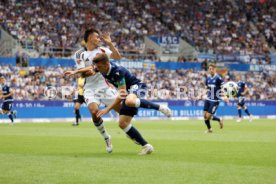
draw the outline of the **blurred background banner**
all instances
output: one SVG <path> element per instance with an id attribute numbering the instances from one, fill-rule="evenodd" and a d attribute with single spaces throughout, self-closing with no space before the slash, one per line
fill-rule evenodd
<path id="1" fill-rule="evenodd" d="M 144 60 L 139 60 L 135 61 L 129 60 L 121 60 L 119 61 L 113 61 L 116 62 L 116 63 L 129 69 L 167 69 L 171 70 L 184 69 L 202 70 L 202 63 L 188 62 L 181 63 L 177 62 L 151 62 Z M 258 72 L 267 71 L 276 71 L 276 65 L 274 64 L 269 65 L 261 64 L 243 64 L 221 63 L 220 62 L 218 71 L 220 71 L 220 68 L 236 71 L 254 71 Z M 73 67 L 75 66 L 75 63 L 73 59 L 50 58 L 29 58 L 28 61 L 28 65 L 31 66 L 41 66 L 46 67 L 50 66 Z M 16 58 L 10 57 L 12 58 L 6 57 L 0 57 L 0 65 L 11 65 L 15 66 L 16 64 Z"/>
<path id="2" fill-rule="evenodd" d="M 20 112 L 20 116 L 17 118 L 22 119 L 27 118 L 29 119 L 50 118 L 72 118 L 74 103 L 69 101 L 48 101 L 14 101 L 14 109 Z M 179 100 L 154 100 L 154 102 L 161 104 L 169 105 L 173 111 L 173 117 L 179 118 L 182 117 L 202 117 L 204 101 L 200 100 L 199 101 Z M 276 116 L 276 100 L 250 100 L 252 101 L 247 101 L 247 105 L 252 113 L 256 116 L 266 117 L 267 116 Z M 236 116 L 237 112 L 235 107 L 238 101 L 232 101 L 228 104 L 221 102 L 220 105 L 224 108 L 218 108 L 217 115 L 222 116 Z M 137 118 L 152 118 L 165 117 L 160 112 L 152 110 L 144 109 L 139 109 Z M 89 118 L 90 115 L 85 104 L 81 108 L 83 118 Z M 108 114 L 104 117 L 117 117 L 116 113 L 112 111 L 111 114 Z"/>

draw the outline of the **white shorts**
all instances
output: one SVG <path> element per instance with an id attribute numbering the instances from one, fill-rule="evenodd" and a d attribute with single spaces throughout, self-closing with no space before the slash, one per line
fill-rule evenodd
<path id="1" fill-rule="evenodd" d="M 86 104 L 88 105 L 92 103 L 97 103 L 99 106 L 102 103 L 107 106 L 113 103 L 117 96 L 117 92 L 115 88 L 107 87 L 109 88 L 93 89 L 85 89 L 84 92 L 84 96 Z"/>

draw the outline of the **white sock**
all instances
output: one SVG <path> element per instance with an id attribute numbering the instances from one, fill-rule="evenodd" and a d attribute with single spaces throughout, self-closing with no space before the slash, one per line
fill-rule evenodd
<path id="1" fill-rule="evenodd" d="M 97 124 L 94 123 L 94 124 L 102 136 L 106 139 L 110 137 L 110 136 L 107 132 L 105 128 L 102 119 L 99 124 L 99 122 L 95 123 Z"/>
<path id="2" fill-rule="evenodd" d="M 131 128 L 132 126 L 132 124 L 129 124 L 126 128 L 123 129 L 126 134 Z"/>

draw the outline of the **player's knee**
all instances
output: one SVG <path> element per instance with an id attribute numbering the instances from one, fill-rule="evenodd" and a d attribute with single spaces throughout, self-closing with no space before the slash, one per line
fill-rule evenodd
<path id="1" fill-rule="evenodd" d="M 133 98 L 129 97 L 127 97 L 125 101 L 126 106 L 131 107 L 135 107 L 135 100 Z"/>
<path id="2" fill-rule="evenodd" d="M 213 114 L 207 113 L 206 112 L 205 118 L 204 116 L 205 120 L 210 120 L 212 115 Z"/>
<path id="3" fill-rule="evenodd" d="M 93 115 L 91 116 L 96 116 L 97 112 L 98 114 L 98 109 L 89 109 L 91 114 Z"/>
<path id="4" fill-rule="evenodd" d="M 124 121 L 119 121 L 119 126 L 121 129 L 125 129 L 128 125 L 130 123 L 128 123 Z"/>
<path id="5" fill-rule="evenodd" d="M 80 108 L 80 106 L 76 104 L 74 108 L 75 108 L 75 110 L 81 109 Z"/>
<path id="6" fill-rule="evenodd" d="M 207 118 L 207 113 L 205 112 L 203 116 L 206 121 Z"/>

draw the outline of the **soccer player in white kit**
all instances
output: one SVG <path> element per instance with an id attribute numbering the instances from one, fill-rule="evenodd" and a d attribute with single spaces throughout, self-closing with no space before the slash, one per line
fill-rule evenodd
<path id="1" fill-rule="evenodd" d="M 96 73 L 91 70 L 91 72 L 86 72 L 85 75 L 84 96 L 86 104 L 87 104 L 92 117 L 94 124 L 104 138 L 106 145 L 106 149 L 108 153 L 112 152 L 111 136 L 107 132 L 105 129 L 102 118 L 98 118 L 96 115 L 99 110 L 100 102 L 107 106 L 111 104 L 114 100 L 116 98 L 117 94 L 116 90 L 105 80 L 101 73 L 97 72 Z M 100 33 L 97 29 L 91 28 L 85 31 L 84 37 L 85 45 L 85 49 L 78 50 L 75 54 L 75 61 L 78 69 L 84 68 L 93 64 L 93 60 L 96 55 L 100 53 L 105 53 L 111 58 L 117 60 L 121 59 L 121 56 L 119 52 L 113 44 L 110 37 L 109 33 L 104 33 L 100 38 Z M 99 46 L 101 41 L 101 37 L 109 48 Z M 64 75 L 73 75 L 77 73 L 76 71 L 66 71 Z M 119 113 L 120 104 L 113 109 Z"/>

